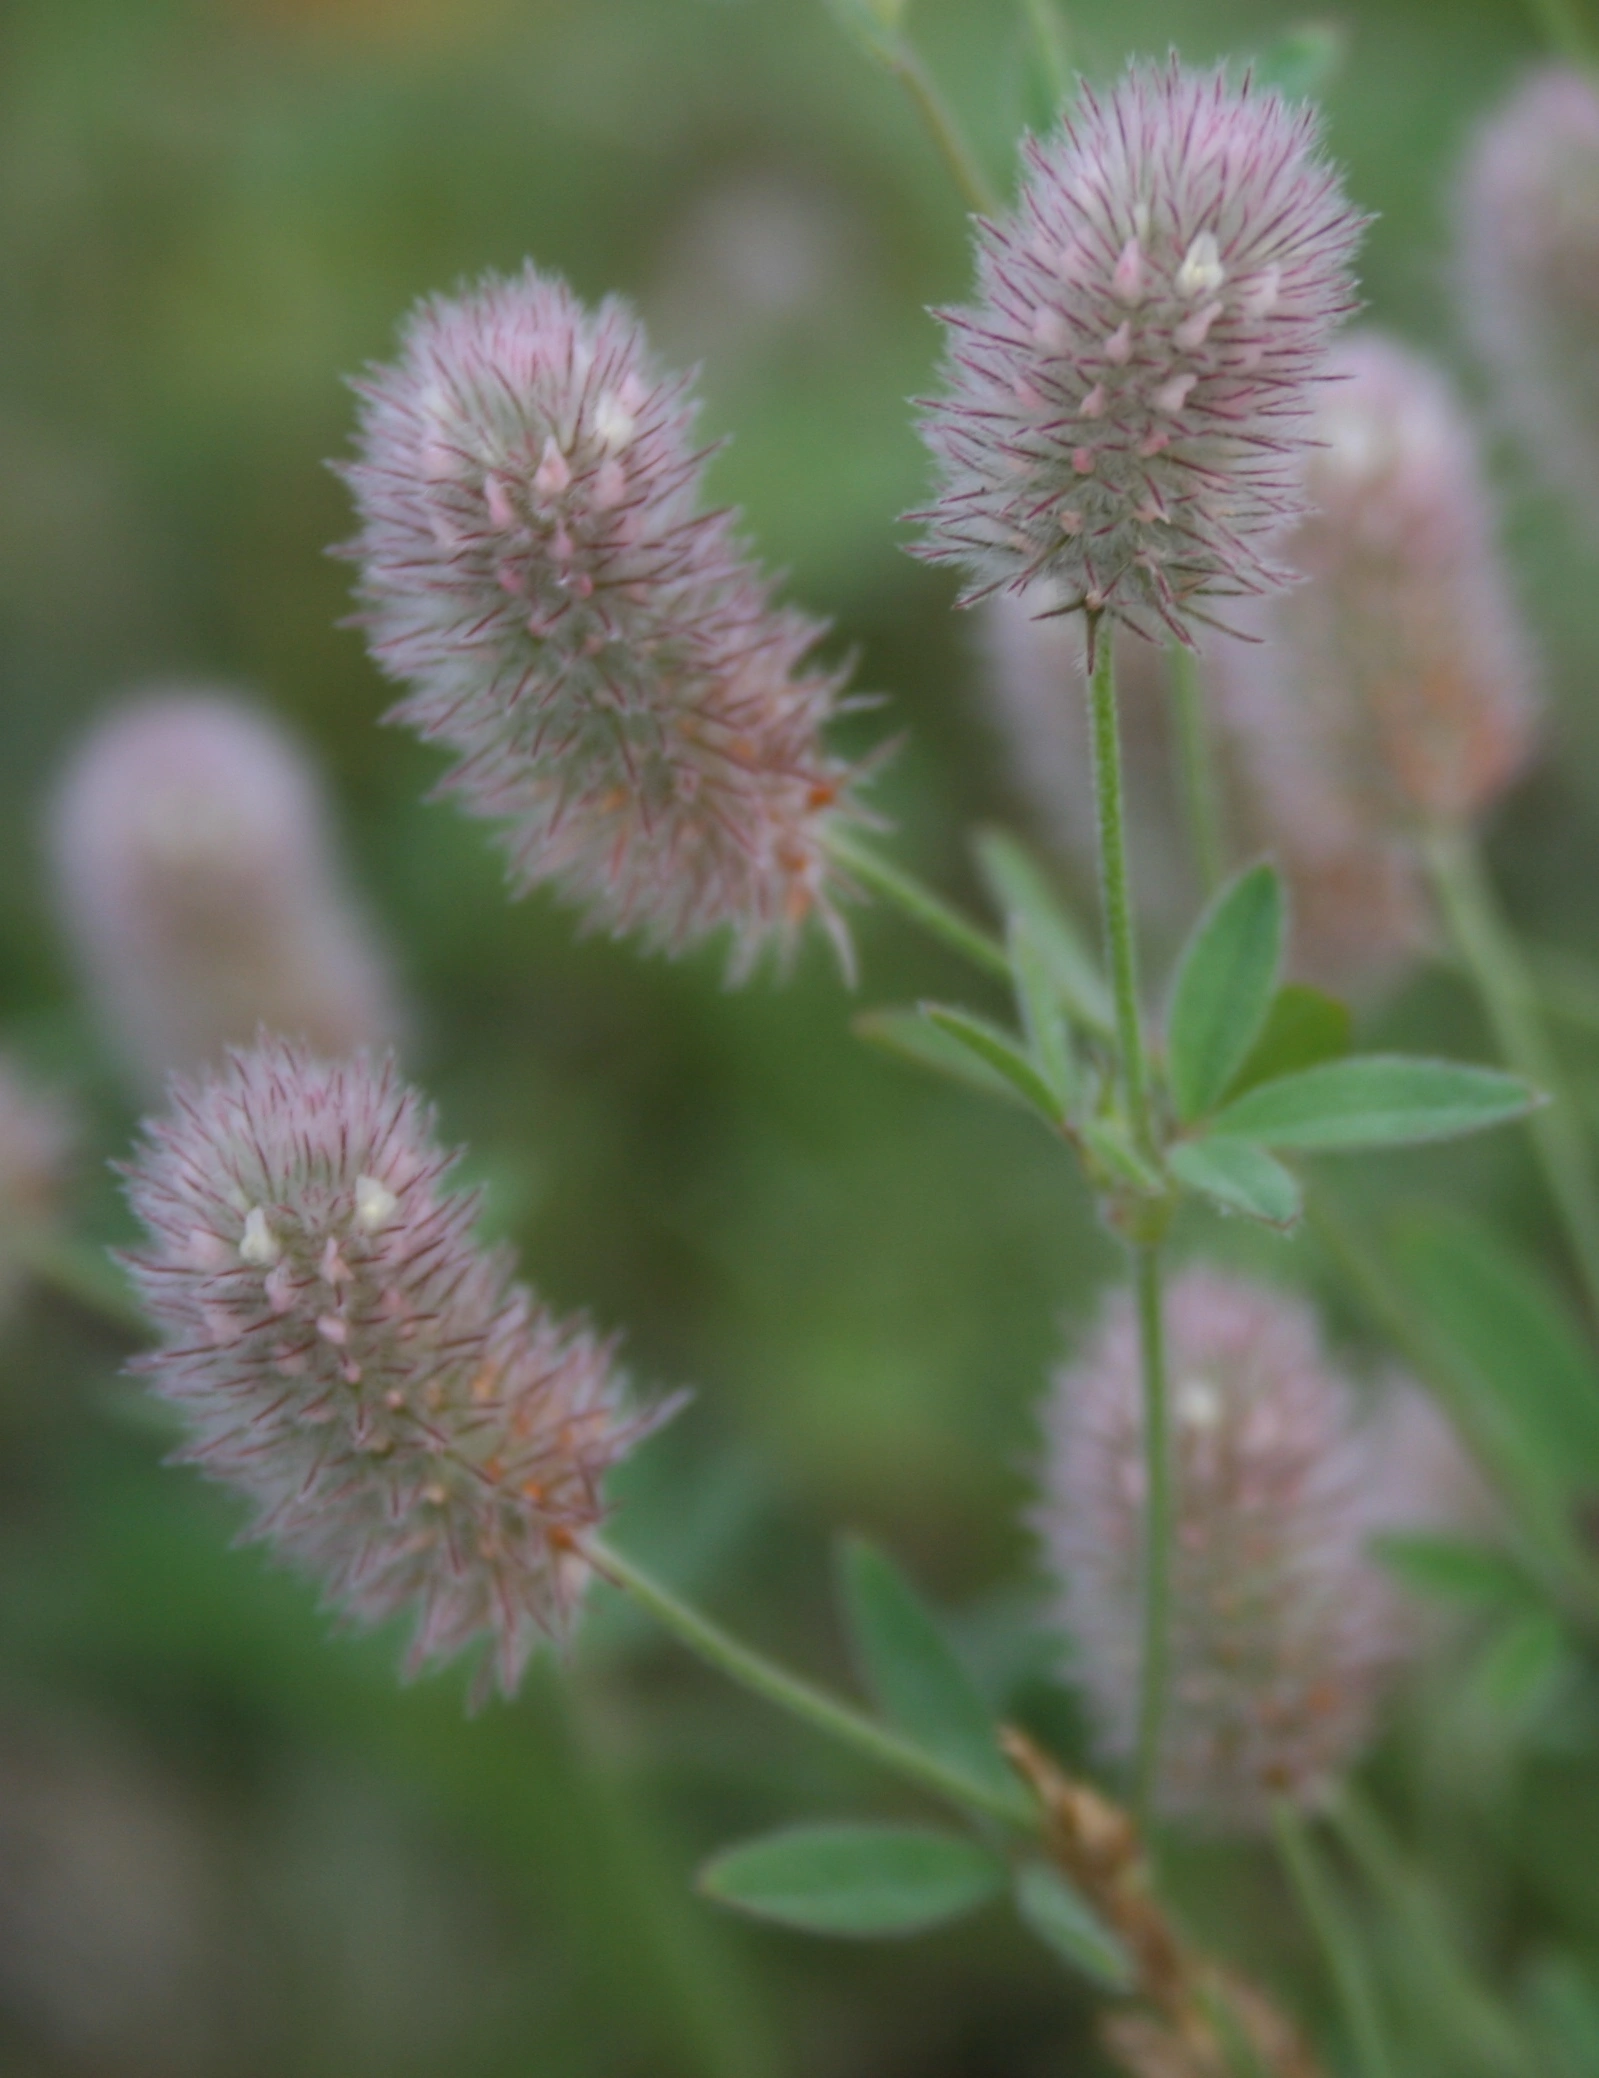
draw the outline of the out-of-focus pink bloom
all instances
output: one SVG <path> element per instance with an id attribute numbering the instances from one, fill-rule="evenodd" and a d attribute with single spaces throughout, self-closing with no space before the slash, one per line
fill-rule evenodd
<path id="1" fill-rule="evenodd" d="M 1312 508 L 1283 545 L 1302 582 L 1251 611 L 1256 644 L 1219 640 L 1209 652 L 1213 678 L 1252 836 L 1277 856 L 1295 896 L 1296 965 L 1316 979 L 1355 986 L 1391 973 L 1426 944 L 1430 915 L 1413 842 L 1418 826 L 1479 816 L 1525 767 L 1536 745 L 1539 715 L 1530 648 L 1508 585 L 1471 427 L 1443 375 L 1416 353 L 1373 333 L 1334 349 L 1313 426 L 1319 441 L 1305 472 Z"/>
<path id="2" fill-rule="evenodd" d="M 1464 322 L 1496 380 L 1499 398 L 1544 475 L 1599 529 L 1599 196 L 1599 95 L 1589 77 L 1573 69 L 1553 67 L 1535 72 L 1478 130 L 1464 166 L 1457 199 L 1458 298 Z"/>
<path id="3" fill-rule="evenodd" d="M 317 774 L 300 746 L 267 714 L 225 691 L 173 687 L 132 696 L 112 709 L 83 740 L 53 799 L 49 836 L 59 909 L 106 1035 L 144 1087 L 159 1089 L 167 1073 L 217 1059 L 225 1043 L 249 1041 L 263 1025 L 336 1053 L 394 1037 L 400 1019 L 388 970 L 368 921 L 350 894 L 332 844 L 328 804 Z"/>
<path id="4" fill-rule="evenodd" d="M 566 1624 L 587 1573 L 575 1540 L 602 1517 L 601 1476 L 655 1417 L 625 1414 L 610 1345 L 550 1315 L 524 1286 L 510 1283 L 508 1257 L 473 1242 L 476 1195 L 442 1187 L 454 1159 L 437 1147 L 428 1110 L 385 1060 L 322 1061 L 298 1046 L 267 1040 L 202 1081 L 175 1081 L 169 1115 L 150 1124 L 128 1172 L 130 1198 L 149 1238 L 127 1261 L 163 1345 L 134 1365 L 186 1418 L 192 1435 L 181 1456 L 242 1490 L 258 1510 L 252 1530 L 323 1581 L 329 1599 L 362 1625 L 415 1611 L 412 1670 L 488 1637 L 494 1651 L 478 1683 L 514 1691 L 535 1643 Z"/>
<path id="5" fill-rule="evenodd" d="M 1276 1795 L 1311 1805 L 1360 1757 L 1385 1687 L 1415 1640 L 1413 1618 L 1367 1546 L 1375 1532 L 1438 1525 L 1441 1504 L 1425 1452 L 1390 1453 L 1391 1423 L 1359 1418 L 1353 1391 L 1322 1350 L 1313 1317 L 1303 1302 L 1241 1278 L 1193 1269 L 1174 1280 L 1166 1297 L 1176 1514 L 1172 1580 L 1172 1697 L 1159 1790 L 1164 1808 L 1217 1827 L 1261 1826 Z M 1072 1670 L 1087 1692 L 1107 1752 L 1126 1757 L 1136 1738 L 1141 1643 L 1142 1531 L 1145 1485 L 1138 1329 L 1129 1296 L 1116 1294 L 1082 1358 L 1058 1374 L 1048 1413 L 1048 1455 L 1036 1526 L 1061 1593 L 1060 1612 L 1076 1649 Z"/>
<path id="6" fill-rule="evenodd" d="M 693 446 L 686 386 L 655 368 L 635 318 L 614 298 L 590 314 L 563 285 L 528 267 L 514 279 L 490 278 L 465 296 L 424 303 L 407 324 L 399 361 L 362 382 L 361 458 L 346 470 L 363 524 L 348 552 L 360 565 L 364 618 L 377 662 L 409 690 L 394 715 L 459 756 L 444 784 L 471 812 L 500 822 L 518 889 L 554 881 L 597 924 L 675 950 L 726 927 L 739 973 L 772 941 L 785 948 L 814 911 L 843 939 L 831 901 L 826 832 L 851 778 L 820 740 L 841 680 L 806 661 L 822 630 L 807 617 L 779 608 L 722 514 L 702 508 L 703 453 Z"/>
<path id="7" fill-rule="evenodd" d="M 1109 614 L 1155 638 L 1169 633 L 1188 643 L 1212 600 L 1270 589 L 1284 580 L 1270 553 L 1272 537 L 1304 507 L 1299 477 L 1313 380 L 1333 327 L 1353 304 L 1350 264 L 1361 227 L 1319 151 L 1312 111 L 1214 74 L 1191 74 L 1173 62 L 1134 66 L 1103 99 L 1087 90 L 1052 138 L 1028 144 L 1026 180 L 1014 215 L 979 229 L 979 303 L 948 314 L 947 394 L 932 405 L 922 430 L 940 465 L 939 496 L 927 519 L 927 558 L 960 564 L 972 579 L 966 601 L 1047 578 L 1058 587 L 1065 609 Z"/>

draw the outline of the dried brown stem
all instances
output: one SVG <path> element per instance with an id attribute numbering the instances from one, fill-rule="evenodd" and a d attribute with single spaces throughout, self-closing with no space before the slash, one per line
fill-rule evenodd
<path id="1" fill-rule="evenodd" d="M 1296 2028 L 1259 1989 L 1196 1950 L 1171 1920 L 1156 1894 L 1142 1839 L 1130 1815 L 1097 1791 L 1069 1776 L 1025 1734 L 1007 1726 L 1001 1736 L 1006 1755 L 1038 1800 L 1043 1819 L 1045 1844 L 1054 1861 L 1125 1944 L 1134 1965 L 1134 2004 L 1108 2013 L 1101 2027 L 1105 2046 L 1131 2078 L 1324 2078 L 1321 2066 Z"/>

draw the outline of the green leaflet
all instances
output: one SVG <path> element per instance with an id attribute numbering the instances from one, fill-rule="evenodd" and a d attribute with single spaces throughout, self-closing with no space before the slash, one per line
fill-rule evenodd
<path id="1" fill-rule="evenodd" d="M 1010 919 L 1025 918 L 1061 999 L 1072 1021 L 1102 1037 L 1114 1037 L 1115 1019 L 1112 997 L 1095 956 L 1049 885 L 1046 874 L 1023 845 L 1006 833 L 992 830 L 981 833 L 976 846 L 980 870 L 997 907 Z"/>
<path id="2" fill-rule="evenodd" d="M 1177 1143 L 1169 1152 L 1166 1165 L 1183 1185 L 1203 1196 L 1222 1211 L 1244 1215 L 1275 1227 L 1288 1228 L 1297 1222 L 1303 1205 L 1299 1182 L 1290 1171 L 1256 1143 L 1241 1139 L 1217 1138 Z"/>
<path id="3" fill-rule="evenodd" d="M 1286 983 L 1277 990 L 1258 1038 L 1224 1094 L 1229 1101 L 1255 1086 L 1349 1054 L 1352 1044 L 1353 1021 L 1347 1006 L 1334 997 L 1306 984 Z"/>
<path id="4" fill-rule="evenodd" d="M 1273 1002 L 1284 943 L 1285 908 L 1280 877 L 1268 864 L 1247 869 L 1222 889 L 1200 918 L 1179 960 L 1167 1024 L 1167 1069 L 1178 1117 L 1188 1123 L 1208 1113 L 1220 1100 L 1260 1035 Z"/>
<path id="5" fill-rule="evenodd" d="M 861 1681 L 884 1716 L 929 1752 L 956 1770 L 1003 1792 L 1015 1792 L 1017 1781 L 999 1750 L 992 1716 L 928 1607 L 892 1561 L 862 1540 L 848 1539 L 841 1546 L 839 1568 L 841 1595 Z"/>
<path id="6" fill-rule="evenodd" d="M 702 1869 L 697 1887 L 709 1898 L 754 1916 L 810 1932 L 857 1938 L 909 1934 L 961 1917 L 1004 1890 L 1005 1866 L 996 1856 L 962 1836 L 930 1829 L 816 1823 L 775 1832 L 721 1853 Z"/>
<path id="7" fill-rule="evenodd" d="M 1230 1136 L 1301 1151 L 1340 1151 L 1415 1144 L 1458 1136 L 1520 1118 L 1542 1100 L 1520 1079 L 1495 1069 L 1408 1056 L 1367 1055 L 1329 1062 L 1258 1085 L 1224 1107 L 1209 1124 L 1211 1137 Z"/>
<path id="8" fill-rule="evenodd" d="M 1106 1990 L 1124 1994 L 1132 1985 L 1136 1974 L 1126 1948 L 1061 1873 L 1048 1863 L 1029 1860 L 1017 1870 L 1013 1893 L 1019 1916 L 1035 1935 L 1070 1965 Z"/>

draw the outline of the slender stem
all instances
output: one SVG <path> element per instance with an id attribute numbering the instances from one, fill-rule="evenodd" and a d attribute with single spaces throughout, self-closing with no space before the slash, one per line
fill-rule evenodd
<path id="1" fill-rule="evenodd" d="M 1511 931 L 1491 888 L 1474 837 L 1464 826 L 1437 827 L 1428 834 L 1424 852 L 1448 930 L 1474 984 L 1502 1055 L 1511 1067 L 1546 1092 L 1552 1101 L 1531 1114 L 1527 1124 L 1545 1179 L 1565 1229 L 1593 1318 L 1599 1323 L 1599 1195 L 1582 1120 L 1563 1083 L 1561 1072 L 1537 1011 L 1534 990 Z"/>
<path id="2" fill-rule="evenodd" d="M 601 1575 L 626 1592 L 684 1645 L 740 1685 L 916 1785 L 959 1806 L 978 1811 L 1018 1828 L 1034 1830 L 1038 1821 L 1034 1805 L 1019 1784 L 1013 1795 L 971 1778 L 935 1758 L 895 1732 L 743 1644 L 614 1549 L 593 1536 L 584 1539 L 580 1550 Z"/>
<path id="3" fill-rule="evenodd" d="M 92 1247 L 61 1234 L 41 1231 L 27 1236 L 17 1244 L 18 1253 L 30 1276 L 39 1284 L 102 1320 L 106 1325 L 145 1340 L 150 1335 L 149 1322 L 126 1277 L 103 1249 Z"/>
<path id="4" fill-rule="evenodd" d="M 1328 1814 L 1341 1842 L 1368 1883 L 1387 1906 L 1404 1943 L 1415 1978 L 1424 1983 L 1437 2025 L 1452 2038 L 1458 2067 L 1497 2078 L 1538 2078 L 1541 2071 L 1511 2014 L 1483 1988 L 1469 1961 L 1460 1951 L 1433 1891 L 1407 1860 L 1374 1807 L 1346 1786 L 1331 1804 Z"/>
<path id="5" fill-rule="evenodd" d="M 991 974 L 1008 981 L 1011 972 L 1008 957 L 1001 942 L 905 872 L 853 838 L 834 831 L 829 833 L 828 846 L 837 863 L 859 882 L 898 908 L 905 916 Z"/>
<path id="6" fill-rule="evenodd" d="M 1000 212 L 1000 198 L 983 170 L 951 109 L 915 48 L 905 38 L 896 38 L 884 53 L 888 69 L 901 81 L 947 166 L 970 212 L 990 218 Z"/>
<path id="7" fill-rule="evenodd" d="M 1072 98 L 1075 84 L 1072 70 L 1070 48 L 1066 26 L 1053 0 L 1025 0 L 1025 8 L 1033 35 L 1057 110 Z"/>
<path id="8" fill-rule="evenodd" d="M 1145 1473 L 1143 1632 L 1133 1810 L 1140 1825 L 1147 1827 L 1159 1778 L 1161 1744 L 1169 1687 L 1173 1521 L 1173 1490 L 1159 1249 L 1140 1245 L 1133 1252 L 1140 1339 Z"/>
<path id="9" fill-rule="evenodd" d="M 1180 781 L 1196 867 L 1206 900 L 1219 889 L 1225 874 L 1225 854 L 1219 810 L 1219 791 L 1211 739 L 1204 708 L 1196 656 L 1185 645 L 1173 643 L 1168 651 L 1170 684 Z"/>
<path id="10" fill-rule="evenodd" d="M 1298 1809 L 1284 1798 L 1273 1805 L 1273 1824 L 1280 1855 L 1307 1922 L 1320 1947 L 1341 2004 L 1361 2078 L 1395 2078 L 1396 2066 L 1388 2048 L 1384 2025 L 1369 1972 L 1345 1910 Z"/>
<path id="11" fill-rule="evenodd" d="M 1594 64 L 1596 55 L 1594 40 L 1576 0 L 1526 0 L 1528 13 L 1553 52 L 1575 65 L 1588 66 Z"/>
<path id="12" fill-rule="evenodd" d="M 1111 971 L 1123 1084 L 1129 1121 L 1138 1152 L 1151 1162 L 1158 1158 L 1154 1140 L 1139 1003 L 1136 946 L 1126 846 L 1120 734 L 1111 635 L 1090 621 L 1090 639 L 1097 652 L 1089 689 L 1100 879 L 1108 966 Z"/>
<path id="13" fill-rule="evenodd" d="M 1134 1783 L 1134 1813 L 1141 1825 L 1148 1824 L 1156 1787 L 1169 1679 L 1170 1597 L 1173 1504 L 1159 1250 L 1155 1241 L 1140 1239 L 1131 1243 L 1140 1338 L 1145 1476 L 1142 1663 Z M 1129 1122 L 1138 1152 L 1153 1165 L 1158 1164 L 1139 1002 L 1136 945 L 1126 844 L 1120 737 L 1112 643 L 1108 630 L 1090 620 L 1090 647 L 1096 652 L 1089 690 L 1099 861 L 1107 962 L 1112 978 L 1122 1085 Z"/>

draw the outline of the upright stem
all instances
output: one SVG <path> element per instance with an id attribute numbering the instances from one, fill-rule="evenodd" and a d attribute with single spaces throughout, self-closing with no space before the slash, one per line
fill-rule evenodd
<path id="1" fill-rule="evenodd" d="M 906 39 L 898 37 L 885 56 L 888 67 L 903 84 L 947 166 L 970 212 L 990 218 L 998 213 L 1001 201 L 977 160 L 956 119 L 917 51 Z"/>
<path id="2" fill-rule="evenodd" d="M 1309 1927 L 1320 1947 L 1338 1995 L 1362 2078 L 1395 2078 L 1395 2069 L 1369 1973 L 1343 1906 L 1334 1892 L 1326 1870 L 1297 1808 L 1285 1799 L 1273 1805 L 1273 1823 L 1280 1855 Z"/>
<path id="3" fill-rule="evenodd" d="M 1173 1503 L 1169 1422 L 1159 1250 L 1153 1246 L 1138 1246 L 1133 1255 L 1140 1342 L 1145 1472 L 1145 1507 L 1143 1529 L 1143 1637 L 1133 1807 L 1140 1826 L 1148 1824 L 1158 1783 L 1162 1738 L 1169 1685 Z"/>
<path id="4" fill-rule="evenodd" d="M 828 847 L 836 862 L 859 882 L 899 909 L 906 917 L 992 975 L 1009 981 L 1011 969 L 1006 952 L 1000 941 L 899 868 L 853 838 L 834 830 L 828 836 Z"/>
<path id="5" fill-rule="evenodd" d="M 1536 2078 L 1542 2069 L 1511 2013 L 1483 1986 L 1476 1971 L 1459 1948 L 1435 1893 L 1393 1840 L 1377 1810 L 1346 1785 L 1333 1800 L 1328 1813 L 1341 1842 L 1371 1888 L 1389 1910 L 1395 1930 L 1407 1951 L 1408 1974 L 1424 1986 L 1440 2033 L 1452 2037 L 1452 2066 L 1490 2078 Z"/>
<path id="6" fill-rule="evenodd" d="M 1036 47 L 1045 70 L 1057 115 L 1072 98 L 1075 88 L 1069 40 L 1065 24 L 1052 0 L 1025 0 L 1025 6 Z"/>
<path id="7" fill-rule="evenodd" d="M 1225 857 L 1219 810 L 1219 792 L 1195 654 L 1184 645 L 1173 643 L 1168 652 L 1171 694 L 1179 774 L 1194 858 L 1204 896 L 1208 900 L 1219 888 L 1225 875 Z"/>
<path id="8" fill-rule="evenodd" d="M 920 1787 L 959 1806 L 981 1812 L 1017 1828 L 1036 1830 L 1037 1810 L 1019 1783 L 1011 1795 L 949 1767 L 902 1736 L 748 1647 L 599 1538 L 585 1537 L 580 1550 L 601 1576 L 625 1591 L 685 1646 L 740 1685 Z"/>
<path id="9" fill-rule="evenodd" d="M 1568 1093 L 1538 1012 L 1534 987 L 1487 877 L 1473 835 L 1462 826 L 1438 826 L 1427 835 L 1426 859 L 1447 927 L 1478 994 L 1506 1063 L 1547 1093 L 1553 1101 L 1531 1114 L 1527 1124 L 1551 1195 L 1556 1204 L 1594 1321 L 1599 1324 L 1599 1189 L 1589 1157 L 1585 1127 Z"/>
<path id="10" fill-rule="evenodd" d="M 1144 1567 L 1144 1623 L 1133 1803 L 1139 1824 L 1147 1825 L 1156 1788 L 1168 1685 L 1173 1498 L 1158 1242 L 1141 1237 L 1131 1243 L 1140 1336 L 1145 1470 Z M 1090 682 L 1090 713 L 1100 873 L 1107 958 L 1113 986 L 1123 1097 L 1136 1150 L 1153 1165 L 1158 1163 L 1139 1002 L 1136 946 L 1126 845 L 1120 735 L 1110 631 L 1090 621 L 1089 633 L 1096 655 Z"/>
<path id="11" fill-rule="evenodd" d="M 16 1244 L 17 1252 L 30 1275 L 39 1284 L 105 1322 L 109 1326 L 144 1341 L 150 1334 L 149 1320 L 130 1283 L 108 1252 L 52 1230 L 39 1230 L 25 1236 Z"/>
<path id="12" fill-rule="evenodd" d="M 1100 878 L 1107 959 L 1112 979 L 1123 1088 L 1129 1121 L 1138 1152 L 1148 1160 L 1156 1160 L 1139 1002 L 1137 958 L 1126 847 L 1121 749 L 1111 632 L 1090 622 L 1090 635 L 1098 652 L 1090 681 L 1090 716 Z"/>

